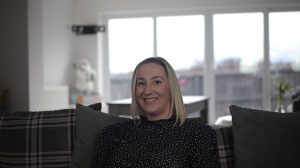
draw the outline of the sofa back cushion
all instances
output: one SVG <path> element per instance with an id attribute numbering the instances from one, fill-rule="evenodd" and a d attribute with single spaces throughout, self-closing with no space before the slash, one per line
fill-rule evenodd
<path id="1" fill-rule="evenodd" d="M 73 109 L 63 109 L 61 110 L 33 112 L 25 112 L 5 113 L 0 116 L 0 167 L 5 168 L 12 167 L 16 168 L 33 167 L 37 168 L 46 167 L 68 167 L 71 161 L 73 146 L 73 142 L 75 134 L 75 114 Z"/>
<path id="2" fill-rule="evenodd" d="M 76 114 L 76 138 L 74 144 L 74 148 L 72 160 L 71 165 L 72 168 L 87 168 L 91 167 L 93 162 L 97 155 L 98 149 L 99 139 L 98 135 L 101 130 L 106 127 L 113 124 L 130 120 L 131 119 L 111 115 L 104 113 L 98 110 L 93 109 L 93 107 L 88 107 L 83 105 L 77 104 L 75 112 Z"/>
<path id="3" fill-rule="evenodd" d="M 230 111 L 232 116 L 233 126 L 235 165 L 236 168 L 267 168 L 265 167 L 280 168 L 284 167 L 291 168 L 299 168 L 300 166 L 299 158 L 300 154 L 300 113 L 282 113 L 265 111 L 245 108 L 234 106 L 230 106 Z"/>

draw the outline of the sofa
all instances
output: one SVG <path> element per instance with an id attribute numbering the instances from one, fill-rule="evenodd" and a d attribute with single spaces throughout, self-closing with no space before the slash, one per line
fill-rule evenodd
<path id="1" fill-rule="evenodd" d="M 28 111 L 0 114 L 0 167 L 3 168 L 53 168 L 86 168 L 90 167 L 97 153 L 98 134 L 100 130 L 109 125 L 119 122 L 123 122 L 131 119 L 114 116 L 101 112 L 101 103 L 86 106 L 77 104 L 75 109 L 64 109 L 48 111 Z M 218 160 L 221 168 L 243 168 L 276 167 L 300 167 L 299 161 L 297 160 L 300 156 L 300 113 L 278 113 L 244 108 L 236 106 L 230 106 L 232 121 L 232 126 L 210 125 L 216 130 L 218 143 Z"/>

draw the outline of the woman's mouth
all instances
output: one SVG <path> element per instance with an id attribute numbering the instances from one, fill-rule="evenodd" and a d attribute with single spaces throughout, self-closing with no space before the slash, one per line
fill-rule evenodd
<path id="1" fill-rule="evenodd" d="M 154 101 L 158 98 L 144 98 L 144 102 L 149 103 L 155 102 Z"/>

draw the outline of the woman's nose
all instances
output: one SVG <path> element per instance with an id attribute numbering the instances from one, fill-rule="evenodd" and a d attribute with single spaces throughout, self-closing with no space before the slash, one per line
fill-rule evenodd
<path id="1" fill-rule="evenodd" d="M 151 85 L 147 84 L 146 83 L 144 93 L 147 94 L 151 93 L 152 89 Z"/>

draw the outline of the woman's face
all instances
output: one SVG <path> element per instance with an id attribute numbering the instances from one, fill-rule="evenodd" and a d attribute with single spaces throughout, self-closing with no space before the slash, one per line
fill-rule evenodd
<path id="1" fill-rule="evenodd" d="M 144 112 L 147 119 L 151 120 L 155 120 L 164 119 L 170 118 L 171 115 L 170 110 L 170 100 L 169 85 L 166 73 L 161 65 L 154 63 L 148 63 L 142 65 L 139 69 L 137 73 L 137 79 L 135 89 L 135 93 L 136 99 L 138 104 Z"/>

